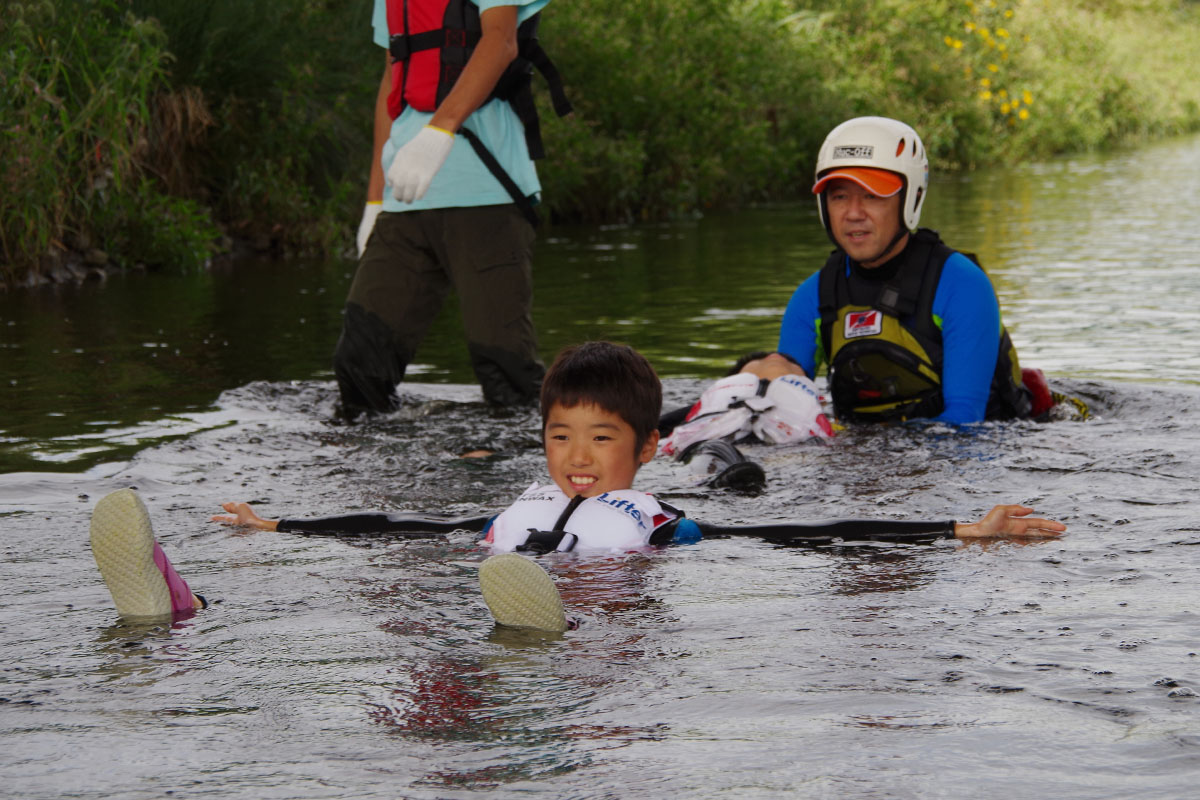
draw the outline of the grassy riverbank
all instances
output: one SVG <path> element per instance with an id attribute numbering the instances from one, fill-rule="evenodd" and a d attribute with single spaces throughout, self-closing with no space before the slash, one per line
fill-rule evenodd
<path id="1" fill-rule="evenodd" d="M 896 0 L 848 0 L 833 9 L 815 0 L 645 0 L 637 4 L 592 0 L 587 3 L 554 2 L 545 15 L 541 37 L 563 72 L 578 112 L 564 121 L 543 115 L 549 158 L 539 165 L 552 218 L 597 221 L 655 218 L 802 195 L 811 177 L 812 158 L 827 129 L 843 118 L 867 113 L 901 117 L 921 131 L 938 170 L 1006 163 L 1200 129 L 1200 85 L 1189 73 L 1200 60 L 1200 8 L 1185 0 L 1023 0 L 1019 2 Z M 336 3 L 319 0 L 34 0 L 12 4 L 0 40 L 0 282 L 12 284 L 49 274 L 61 279 L 106 262 L 184 268 L 202 263 L 234 240 L 282 252 L 332 252 L 347 249 L 359 213 L 368 161 L 370 110 L 384 56 L 369 41 L 370 0 Z"/>

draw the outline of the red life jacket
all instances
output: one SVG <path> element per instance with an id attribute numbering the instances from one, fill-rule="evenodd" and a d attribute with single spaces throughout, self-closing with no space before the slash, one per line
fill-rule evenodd
<path id="1" fill-rule="evenodd" d="M 408 104 L 420 111 L 433 112 L 453 87 L 482 36 L 478 6 L 468 0 L 387 0 L 387 19 L 389 34 L 389 50 L 393 58 L 392 89 L 387 102 L 389 113 L 394 120 Z M 560 76 L 537 40 L 537 28 L 540 14 L 536 14 L 517 27 L 518 55 L 502 75 L 489 98 L 509 101 L 524 125 L 531 159 L 544 156 L 539 124 L 531 90 L 531 72 L 535 66 L 547 79 L 556 113 L 562 116 L 572 111 L 564 92 Z"/>

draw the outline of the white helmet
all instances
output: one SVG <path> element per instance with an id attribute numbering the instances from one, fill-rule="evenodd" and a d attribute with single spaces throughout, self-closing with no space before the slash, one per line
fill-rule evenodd
<path id="1" fill-rule="evenodd" d="M 819 195 L 818 206 L 821 222 L 829 229 L 823 190 L 827 181 L 837 177 L 845 177 L 882 196 L 889 196 L 897 191 L 901 191 L 901 214 L 905 230 L 915 230 L 919 222 L 921 209 L 928 187 L 928 161 L 923 144 L 913 128 L 889 117 L 857 117 L 840 124 L 829 133 L 819 151 L 813 193 Z M 871 179 L 871 175 L 867 170 L 883 170 L 901 176 L 905 181 L 897 188 L 886 179 L 881 183 Z"/>

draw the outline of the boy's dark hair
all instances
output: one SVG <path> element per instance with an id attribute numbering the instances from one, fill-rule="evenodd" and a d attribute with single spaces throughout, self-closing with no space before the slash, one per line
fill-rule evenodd
<path id="1" fill-rule="evenodd" d="M 633 428 L 636 438 L 636 450 L 640 451 L 651 432 L 657 429 L 662 403 L 662 384 L 648 360 L 631 347 L 604 341 L 592 341 L 565 348 L 560 352 L 544 377 L 540 397 L 541 416 L 544 430 L 550 409 L 556 404 L 571 409 L 581 404 L 592 404 L 618 416 Z"/>
<path id="2" fill-rule="evenodd" d="M 729 376 L 740 373 L 747 363 L 764 358 L 770 355 L 777 353 L 796 366 L 800 366 L 798 362 L 788 354 L 777 351 L 756 351 L 742 356 L 736 361 L 734 365 L 726 375 Z"/>

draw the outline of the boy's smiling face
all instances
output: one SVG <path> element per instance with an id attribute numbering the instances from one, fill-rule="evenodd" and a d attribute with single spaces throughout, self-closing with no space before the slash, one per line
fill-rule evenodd
<path id="1" fill-rule="evenodd" d="M 570 497 L 577 495 L 593 497 L 609 491 L 631 488 L 634 477 L 640 465 L 649 461 L 655 454 L 659 436 L 654 430 L 641 447 L 637 447 L 635 431 L 623 418 L 596 405 L 582 403 L 569 409 L 555 402 L 547 415 L 544 436 L 547 465 L 551 479 Z"/>

